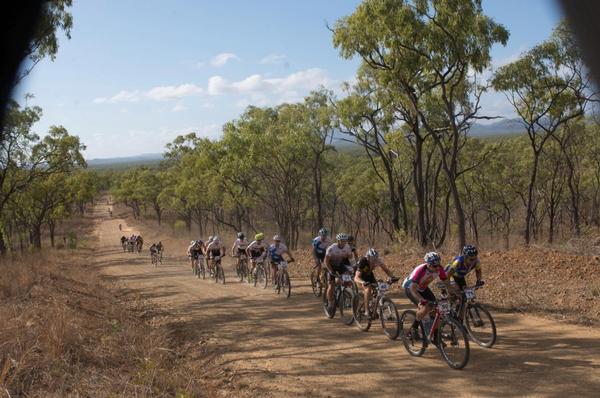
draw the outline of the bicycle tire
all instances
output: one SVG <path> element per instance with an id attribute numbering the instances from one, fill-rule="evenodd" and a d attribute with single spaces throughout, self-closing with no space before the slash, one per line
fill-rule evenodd
<path id="1" fill-rule="evenodd" d="M 355 299 L 353 304 L 354 320 L 355 325 L 363 332 L 367 332 L 370 328 L 372 323 L 372 319 L 364 314 L 365 305 L 364 300 L 364 295 L 360 294 Z"/>
<path id="2" fill-rule="evenodd" d="M 399 316 L 396 305 L 392 300 L 385 296 L 381 301 L 379 307 L 379 313 L 381 324 L 383 330 L 385 335 L 391 340 L 395 340 L 398 338 L 400 331 L 400 323 Z"/>
<path id="3" fill-rule="evenodd" d="M 320 282 L 318 269 L 315 268 L 311 273 L 310 277 L 312 290 L 314 295 L 318 298 L 322 293 L 323 286 Z"/>
<path id="4" fill-rule="evenodd" d="M 323 295 L 322 306 L 325 314 L 327 318 L 331 319 L 334 318 L 336 311 L 336 306 L 335 293 L 337 292 L 334 292 L 334 300 L 333 304 L 330 309 L 329 303 L 327 297 L 326 290 Z"/>
<path id="5" fill-rule="evenodd" d="M 352 325 L 354 323 L 354 319 L 353 304 L 355 300 L 355 296 L 353 290 L 350 288 L 343 288 L 339 297 L 339 301 L 338 305 L 341 319 L 344 324 L 348 326 Z"/>
<path id="6" fill-rule="evenodd" d="M 282 274 L 281 281 L 281 288 L 286 298 L 289 298 L 291 295 L 291 282 L 288 271 L 284 269 Z"/>
<path id="7" fill-rule="evenodd" d="M 225 279 L 224 270 L 220 262 L 216 265 L 216 273 L 215 271 L 217 282 L 222 282 L 220 283 L 225 284 Z"/>
<path id="8" fill-rule="evenodd" d="M 495 343 L 497 336 L 497 332 L 494 319 L 488 310 L 482 305 L 478 303 L 468 304 L 465 314 L 465 318 L 463 324 L 468 333 L 469 337 L 478 345 L 485 348 L 491 348 Z M 489 339 L 486 339 L 474 332 L 472 326 L 471 327 L 472 318 L 470 309 L 474 309 L 481 320 L 484 324 L 487 322 L 491 328 Z M 487 321 L 482 318 L 487 318 Z"/>
<path id="9" fill-rule="evenodd" d="M 416 318 L 416 312 L 413 310 L 405 310 L 400 317 L 400 334 L 404 347 L 411 356 L 419 357 L 423 355 L 426 349 L 426 342 L 424 330 L 421 322 L 419 322 L 416 329 L 412 326 Z"/>
<path id="10" fill-rule="evenodd" d="M 260 286 L 264 289 L 267 287 L 268 281 L 265 271 L 263 266 L 257 266 L 256 272 L 255 285 L 255 286 L 259 285 Z"/>
<path id="11" fill-rule="evenodd" d="M 445 318 L 441 320 L 436 333 L 437 347 L 440 352 L 442 357 L 449 367 L 459 370 L 464 368 L 467 364 L 469 360 L 470 354 L 469 340 L 468 333 L 465 328 L 459 320 L 452 318 Z M 456 348 L 461 341 L 464 345 L 462 350 L 458 349 L 458 360 L 451 359 L 449 353 L 449 348 L 446 339 L 452 347 Z M 446 327 L 449 327 L 449 331 L 446 331 Z"/>

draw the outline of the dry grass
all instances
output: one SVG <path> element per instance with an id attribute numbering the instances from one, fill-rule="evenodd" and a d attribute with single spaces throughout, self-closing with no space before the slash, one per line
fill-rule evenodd
<path id="1" fill-rule="evenodd" d="M 208 367 L 214 366 L 208 348 L 180 338 L 175 325 L 160 322 L 161 315 L 127 293 L 106 284 L 91 268 L 84 265 L 84 254 L 57 251 L 46 254 L 1 261 L 0 269 L 0 395 L 42 397 L 57 396 L 177 396 L 181 397 L 215 396 L 219 379 L 207 381 L 201 377 Z"/>

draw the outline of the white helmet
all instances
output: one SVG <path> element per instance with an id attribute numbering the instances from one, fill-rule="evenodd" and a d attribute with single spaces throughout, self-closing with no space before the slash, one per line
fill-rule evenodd
<path id="1" fill-rule="evenodd" d="M 424 260 L 427 264 L 435 266 L 439 266 L 441 262 L 441 258 L 438 253 L 434 252 L 429 252 L 424 256 Z"/>
<path id="2" fill-rule="evenodd" d="M 379 255 L 375 248 L 369 248 L 366 254 L 366 257 L 372 257 L 377 258 Z"/>
<path id="3" fill-rule="evenodd" d="M 282 240 L 281 236 L 277 235 L 276 235 L 274 236 L 273 237 L 273 241 L 282 241 Z"/>
<path id="4" fill-rule="evenodd" d="M 209 243 L 213 241 L 214 239 L 214 237 L 213 236 L 209 236 L 208 241 Z"/>
<path id="5" fill-rule="evenodd" d="M 196 240 L 195 242 L 194 240 L 190 242 L 190 245 L 195 245 L 196 244 Z"/>
<path id="6" fill-rule="evenodd" d="M 344 233 L 338 233 L 336 236 L 336 240 L 341 241 L 348 241 L 348 235 Z"/>

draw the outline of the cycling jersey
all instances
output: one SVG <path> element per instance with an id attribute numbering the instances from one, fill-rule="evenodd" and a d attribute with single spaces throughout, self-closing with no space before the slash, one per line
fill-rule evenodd
<path id="1" fill-rule="evenodd" d="M 196 258 L 201 255 L 202 255 L 202 244 L 193 244 L 188 247 L 188 255 L 193 256 L 191 257 Z"/>
<path id="2" fill-rule="evenodd" d="M 358 269 L 361 273 L 361 277 L 362 276 L 370 274 L 373 274 L 374 269 L 384 263 L 378 258 L 372 258 L 374 259 L 370 263 L 367 257 L 361 257 L 358 262 L 357 265 Z"/>
<path id="3" fill-rule="evenodd" d="M 404 281 L 402 286 L 409 289 L 413 282 L 417 284 L 417 289 L 420 293 L 428 289 L 428 285 L 437 277 L 441 280 L 447 280 L 447 275 L 442 267 L 437 267 L 434 272 L 429 270 L 426 263 L 424 263 L 416 267 L 411 273 Z"/>
<path id="4" fill-rule="evenodd" d="M 318 236 L 313 239 L 312 243 L 313 249 L 313 255 L 318 259 L 322 261 L 323 261 L 324 257 L 325 257 L 327 248 L 331 245 L 332 242 L 329 238 L 325 237 L 325 239 L 321 239 L 321 236 Z"/>
<path id="5" fill-rule="evenodd" d="M 247 250 L 249 251 L 250 255 L 253 259 L 256 259 L 260 257 L 266 252 L 268 248 L 265 242 L 263 241 L 252 241 L 249 246 L 248 244 Z"/>
<path id="6" fill-rule="evenodd" d="M 344 263 L 346 259 L 348 262 L 352 254 L 352 248 L 347 244 L 342 248 L 336 243 L 329 246 L 326 251 L 326 255 L 329 259 L 329 263 L 334 268 Z"/>
<path id="7" fill-rule="evenodd" d="M 273 263 L 279 263 L 284 260 L 283 255 L 284 253 L 288 253 L 288 249 L 286 245 L 282 243 L 278 244 L 280 245 L 272 244 L 269 248 L 269 252 L 270 258 Z"/>
<path id="8" fill-rule="evenodd" d="M 477 270 L 481 269 L 479 258 L 475 259 L 475 261 L 472 261 L 470 265 L 467 266 L 465 256 L 456 256 L 453 260 L 445 269 L 445 273 L 449 273 L 450 270 L 454 270 L 454 275 L 453 273 L 452 280 L 455 277 L 464 279 L 473 269 Z"/>
<path id="9" fill-rule="evenodd" d="M 233 249 L 234 251 L 238 253 L 245 251 L 248 246 L 248 241 L 245 239 L 239 239 L 239 238 L 234 242 Z"/>
<path id="10" fill-rule="evenodd" d="M 223 246 L 222 245 L 220 241 L 212 241 L 207 247 L 206 251 L 213 257 L 221 256 L 221 250 Z"/>

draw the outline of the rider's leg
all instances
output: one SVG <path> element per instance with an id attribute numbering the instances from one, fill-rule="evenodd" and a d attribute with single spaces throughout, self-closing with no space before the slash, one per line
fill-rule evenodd
<path id="1" fill-rule="evenodd" d="M 327 297 L 329 305 L 330 307 L 334 301 L 334 289 L 335 277 L 332 275 L 328 275 L 327 296 Z"/>
<path id="2" fill-rule="evenodd" d="M 369 305 L 369 299 L 372 291 L 372 287 L 370 286 L 368 286 L 363 288 L 364 294 L 364 313 L 367 317 L 369 314 L 369 310 L 370 312 Z"/>
<path id="3" fill-rule="evenodd" d="M 271 262 L 270 264 L 271 268 L 272 282 L 273 286 L 276 286 L 277 282 L 277 275 L 278 267 L 276 263 Z"/>

